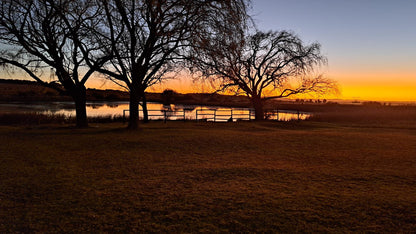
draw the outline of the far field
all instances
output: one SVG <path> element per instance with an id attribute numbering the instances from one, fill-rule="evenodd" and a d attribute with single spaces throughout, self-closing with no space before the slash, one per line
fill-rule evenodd
<path id="1" fill-rule="evenodd" d="M 311 121 L 282 123 L 276 122 L 201 123 L 191 122 L 153 122 L 141 126 L 140 131 L 126 131 L 122 123 L 96 124 L 92 123 L 90 128 L 79 130 L 66 125 L 12 126 L 0 126 L 0 233 L 19 232 L 195 232 L 347 232 L 407 233 L 416 231 L 416 121 L 410 120 L 393 123 L 348 123 L 337 121 L 332 123 Z"/>

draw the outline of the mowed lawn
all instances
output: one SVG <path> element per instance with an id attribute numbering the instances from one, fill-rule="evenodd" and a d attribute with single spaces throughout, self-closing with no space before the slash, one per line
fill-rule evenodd
<path id="1" fill-rule="evenodd" d="M 80 130 L 65 126 L 0 126 L 0 232 L 174 232 L 389 232 L 416 232 L 416 125 L 373 126 L 319 123 L 306 121 L 297 123 L 259 122 L 220 123 L 170 122 L 152 122 L 142 126 L 139 131 L 126 131 L 123 124 L 91 124 L 90 128 Z"/>

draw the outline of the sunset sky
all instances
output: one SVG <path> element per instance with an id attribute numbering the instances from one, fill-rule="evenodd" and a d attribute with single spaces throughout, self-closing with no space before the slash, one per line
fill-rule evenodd
<path id="1" fill-rule="evenodd" d="M 328 65 L 322 70 L 327 77 L 338 80 L 342 91 L 342 98 L 349 99 L 358 99 L 404 101 L 416 101 L 416 0 L 411 0 L 288 0 L 253 0 L 252 13 L 260 30 L 291 30 L 300 36 L 305 42 L 309 43 L 317 41 L 322 44 L 322 52 L 328 59 Z"/>
<path id="2" fill-rule="evenodd" d="M 328 60 L 328 65 L 321 68 L 325 76 L 338 81 L 342 94 L 337 98 L 354 100 L 397 101 L 416 101 L 416 0 L 410 0 L 284 0 L 253 0 L 251 13 L 259 29 L 264 31 L 273 30 L 289 30 L 301 37 L 305 43 L 319 42 L 322 46 L 322 51 Z M 186 92 L 190 83 L 184 79 L 173 82 L 169 82 L 161 87 L 168 87 L 173 84 L 178 89 Z"/>
<path id="3" fill-rule="evenodd" d="M 250 11 L 259 29 L 264 31 L 273 30 L 290 30 L 302 38 L 305 43 L 319 42 L 322 46 L 322 51 L 328 60 L 328 65 L 321 68 L 324 75 L 339 82 L 342 94 L 338 98 L 354 100 L 399 101 L 416 101 L 416 0 L 272 0 L 253 0 Z M 160 91 L 166 88 L 172 88 L 180 92 L 200 92 L 208 91 L 199 85 L 195 85 L 189 79 L 183 78 L 153 88 L 148 91 Z M 86 82 L 90 87 L 103 88 L 112 88 L 117 87 L 108 82 L 104 86 L 101 81 L 94 80 Z"/>

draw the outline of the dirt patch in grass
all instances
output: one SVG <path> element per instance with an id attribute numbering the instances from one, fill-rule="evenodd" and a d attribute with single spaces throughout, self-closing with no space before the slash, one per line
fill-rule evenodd
<path id="1" fill-rule="evenodd" d="M 43 127 L 20 127 L 0 126 L 0 225 L 0 232 L 225 232 L 410 232 L 416 230 L 416 135 L 413 129 L 399 128 L 380 128 L 374 131 L 355 126 L 309 122 L 283 124 L 274 122 L 248 123 L 243 122 L 222 124 L 186 122 L 153 122 L 142 126 L 138 132 L 126 131 L 122 124 L 93 124 L 87 129 L 77 129 L 51 126 Z"/>

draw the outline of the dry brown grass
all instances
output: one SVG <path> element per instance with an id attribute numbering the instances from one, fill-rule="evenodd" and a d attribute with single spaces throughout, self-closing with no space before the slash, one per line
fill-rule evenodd
<path id="1" fill-rule="evenodd" d="M 416 106 L 346 106 L 340 105 L 334 108 L 328 108 L 324 111 L 313 112 L 313 116 L 309 119 L 312 121 L 354 124 L 358 124 L 370 126 L 371 125 L 379 127 L 392 126 L 411 128 L 416 128 Z"/>
<path id="2" fill-rule="evenodd" d="M 139 132 L 124 131 L 121 124 L 103 124 L 87 129 L 79 130 L 61 126 L 19 127 L 0 127 L 0 232 L 230 232 L 411 232 L 416 230 L 416 131 L 403 126 L 399 128 L 369 128 L 311 122 L 279 123 L 275 122 L 214 124 L 210 123 L 154 122 L 143 126 Z"/>
<path id="3" fill-rule="evenodd" d="M 41 124 L 71 124 L 75 125 L 76 121 L 76 117 L 67 116 L 63 114 L 46 114 L 38 112 L 25 112 L 21 113 L 8 113 L 0 114 L 0 125 L 5 125 L 28 126 L 35 126 Z M 122 115 L 104 115 L 102 116 L 98 116 L 88 117 L 88 123 L 105 123 L 126 122 Z"/>

